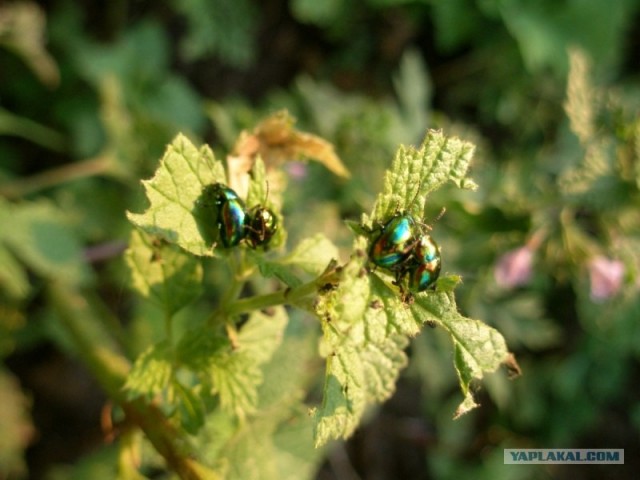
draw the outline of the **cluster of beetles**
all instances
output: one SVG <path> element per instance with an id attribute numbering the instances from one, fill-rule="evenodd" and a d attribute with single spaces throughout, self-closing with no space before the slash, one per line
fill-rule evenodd
<path id="1" fill-rule="evenodd" d="M 235 191 L 221 183 L 217 183 L 212 186 L 212 194 L 217 210 L 217 224 L 220 241 L 225 248 L 234 247 L 244 240 L 253 248 L 266 247 L 276 232 L 278 227 L 277 216 L 266 206 L 257 205 L 246 211 L 244 204 Z"/>
<path id="2" fill-rule="evenodd" d="M 378 229 L 380 233 L 372 243 L 369 252 L 369 256 L 372 263 L 395 274 L 397 285 L 402 287 L 402 280 L 407 276 L 409 289 L 418 292 L 424 291 L 435 284 L 441 269 L 441 257 L 439 247 L 430 235 L 425 232 L 425 226 L 418 222 L 410 214 L 396 214 L 384 225 Z M 235 191 L 220 182 L 212 186 L 212 194 L 217 210 L 217 225 L 221 243 L 226 248 L 234 247 L 244 240 L 253 248 L 266 247 L 278 229 L 277 218 L 273 211 L 264 206 L 257 205 L 246 211 L 244 204 Z"/>
<path id="3" fill-rule="evenodd" d="M 388 221 L 381 229 L 380 235 L 372 242 L 369 252 L 370 259 L 376 266 L 387 269 L 396 275 L 396 284 L 402 288 L 402 279 L 408 275 L 409 290 L 420 292 L 424 291 L 435 284 L 441 269 L 441 257 L 439 247 L 430 235 L 425 232 L 425 227 L 408 214 L 397 214 Z"/>

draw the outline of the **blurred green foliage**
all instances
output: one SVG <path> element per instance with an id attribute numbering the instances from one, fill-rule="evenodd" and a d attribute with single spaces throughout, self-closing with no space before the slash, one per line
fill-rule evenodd
<path id="1" fill-rule="evenodd" d="M 455 422 L 450 418 L 459 400 L 449 342 L 441 328 L 424 332 L 413 340 L 405 380 L 420 391 L 419 415 L 434 437 L 424 451 L 424 478 L 572 478 L 575 471 L 534 466 L 505 468 L 501 449 L 523 447 L 626 448 L 627 465 L 579 471 L 583 478 L 630 478 L 640 466 L 631 453 L 640 449 L 640 399 L 634 386 L 639 381 L 640 331 L 639 269 L 640 99 L 637 62 L 639 1 L 467 0 L 266 1 L 74 2 L 62 0 L 44 3 L 22 2 L 0 4 L 0 247 L 0 399 L 0 438 L 17 438 L 0 456 L 0 473 L 25 476 L 24 451 L 32 441 L 32 460 L 39 461 L 26 395 L 32 390 L 21 359 L 47 344 L 72 355 L 78 347 L 64 330 L 60 301 L 111 331 L 119 347 L 131 360 L 162 338 L 164 326 L 161 310 L 129 294 L 124 285 L 128 274 L 121 254 L 132 230 L 124 211 L 140 211 L 143 201 L 137 182 L 153 173 L 166 144 L 180 131 L 209 142 L 216 153 L 229 152 L 238 134 L 272 111 L 286 108 L 297 118 L 299 127 L 330 140 L 353 175 L 349 182 L 337 180 L 316 164 L 291 165 L 283 208 L 290 246 L 319 231 L 345 249 L 352 239 L 343 222 L 369 210 L 398 144 L 419 142 L 429 126 L 472 141 L 479 147 L 472 175 L 480 189 L 473 193 L 445 188 L 430 197 L 426 215 L 435 218 L 443 205 L 448 213 L 432 227 L 443 253 L 443 271 L 464 277 L 456 298 L 463 314 L 482 319 L 502 332 L 525 374 L 513 383 L 497 373 L 475 395 L 483 407 Z M 73 465 L 53 468 L 50 478 L 114 478 L 115 463 L 123 479 L 137 474 L 115 449 L 106 446 Z M 290 452 L 287 471 L 313 473 L 321 459 L 294 443 L 295 422 L 259 453 Z M 213 259 L 203 275 L 214 296 L 177 313 L 178 330 L 189 328 L 189 314 L 207 312 L 217 301 L 214 287 L 224 276 Z M 296 350 L 314 343 L 307 332 L 287 331 L 290 342 L 267 367 L 275 377 L 285 377 L 277 363 L 296 365 Z M 127 431 L 119 441 L 141 457 L 150 476 L 159 469 L 158 456 Z M 203 434 L 220 447 L 232 430 L 221 416 Z M 250 430 L 228 458 L 255 447 Z M 283 399 L 266 384 L 258 397 L 275 405 Z M 180 413 L 186 422 L 198 423 L 198 407 Z M 53 288 L 70 293 L 51 297 Z M 35 424 L 43 437 L 46 426 Z"/>

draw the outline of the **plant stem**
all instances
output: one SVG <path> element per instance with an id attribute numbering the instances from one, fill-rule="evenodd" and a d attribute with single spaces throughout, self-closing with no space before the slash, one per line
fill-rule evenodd
<path id="1" fill-rule="evenodd" d="M 221 320 L 223 323 L 227 323 L 229 317 L 228 310 L 228 306 L 237 300 L 244 286 L 245 280 L 249 275 L 250 271 L 246 269 L 242 269 L 243 259 L 238 258 L 239 253 L 236 251 L 229 256 L 229 262 L 231 273 L 231 283 L 221 299 L 219 307 L 211 314 L 207 320 L 208 325 L 212 326 L 217 322 Z"/>
<path id="2" fill-rule="evenodd" d="M 101 386 L 112 399 L 119 402 L 123 400 L 122 386 L 130 367 L 128 360 L 117 352 L 116 347 L 109 333 L 98 319 L 84 296 L 68 287 L 56 282 L 51 282 L 48 293 L 50 301 L 57 311 L 60 322 L 69 335 L 77 353 L 96 378 Z"/>
<path id="3" fill-rule="evenodd" d="M 51 282 L 48 294 L 59 315 L 60 322 L 70 336 L 77 353 L 111 399 L 121 405 L 128 419 L 141 429 L 157 451 L 162 455 L 170 469 L 177 473 L 182 480 L 218 479 L 217 475 L 191 458 L 191 452 L 185 451 L 189 443 L 182 433 L 171 424 L 157 406 L 148 403 L 141 398 L 131 400 L 127 400 L 123 387 L 130 365 L 126 358 L 119 353 L 109 335 L 96 318 L 88 303 L 80 293 L 56 282 Z"/>
<path id="4" fill-rule="evenodd" d="M 60 152 L 66 148 L 65 137 L 56 131 L 27 118 L 16 115 L 5 109 L 0 108 L 0 134 L 5 135 L 13 135 L 30 141 L 49 149 Z"/>
<path id="5" fill-rule="evenodd" d="M 15 179 L 0 185 L 0 195 L 9 198 L 19 198 L 43 189 L 76 179 L 107 173 L 111 168 L 112 163 L 110 156 L 104 155 L 79 162 L 71 163 L 36 174 L 30 177 L 19 179 Z"/>
<path id="6" fill-rule="evenodd" d="M 320 288 L 328 283 L 334 283 L 339 280 L 337 271 L 334 270 L 324 273 L 315 279 L 311 281 L 294 288 L 289 288 L 268 294 L 241 299 L 231 304 L 226 308 L 224 313 L 228 316 L 233 316 L 278 305 L 290 304 L 291 305 L 312 294 L 316 293 Z"/>

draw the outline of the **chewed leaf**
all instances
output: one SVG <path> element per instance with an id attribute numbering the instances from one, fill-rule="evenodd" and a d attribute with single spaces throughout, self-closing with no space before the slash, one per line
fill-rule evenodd
<path id="1" fill-rule="evenodd" d="M 259 123 L 252 133 L 245 132 L 240 137 L 234 149 L 235 154 L 243 156 L 252 156 L 259 155 L 269 165 L 277 165 L 286 161 L 310 158 L 321 163 L 336 175 L 347 178 L 351 175 L 336 153 L 332 144 L 315 135 L 297 130 L 293 127 L 295 120 L 285 111 L 279 111 Z"/>
<path id="2" fill-rule="evenodd" d="M 321 405 L 314 411 L 316 447 L 322 445 L 331 439 L 349 436 L 358 425 L 367 406 L 384 400 L 392 394 L 398 374 L 408 361 L 404 352 L 410 337 L 418 334 L 423 324 L 439 325 L 447 329 L 453 341 L 455 362 L 464 399 L 455 415 L 461 415 L 476 405 L 469 385 L 473 379 L 481 379 L 485 372 L 495 371 L 502 363 L 517 371 L 517 364 L 507 350 L 504 339 L 497 331 L 481 322 L 463 317 L 458 313 L 452 291 L 461 278 L 452 274 L 439 280 L 435 289 L 413 294 L 413 304 L 406 292 L 401 292 L 394 274 L 382 268 L 370 272 L 368 254 L 372 234 L 368 229 L 373 222 L 382 223 L 400 209 L 417 216 L 422 215 L 427 194 L 449 180 L 461 188 L 472 187 L 473 182 L 465 177 L 473 151 L 473 145 L 457 139 L 448 139 L 439 132 L 429 131 L 421 149 L 400 147 L 391 170 L 386 173 L 384 192 L 378 197 L 371 220 L 364 218 L 362 226 L 351 226 L 356 236 L 350 261 L 339 270 L 340 278 L 335 288 L 323 292 L 315 303 L 316 311 L 322 322 L 323 334 L 321 353 L 327 358 L 323 400 Z"/>
<path id="3" fill-rule="evenodd" d="M 496 330 L 480 321 L 467 318 L 458 313 L 454 298 L 452 293 L 439 293 L 437 294 L 422 294 L 418 295 L 412 307 L 412 311 L 415 318 L 433 322 L 447 330 L 451 337 L 454 348 L 454 363 L 464 398 L 455 413 L 456 418 L 477 406 L 474 400 L 470 386 L 473 379 L 482 379 L 484 374 L 495 371 L 502 365 L 517 365 L 508 350 L 503 336 Z"/>
<path id="4" fill-rule="evenodd" d="M 387 399 L 393 393 L 399 372 L 408 363 L 403 350 L 408 343 L 408 337 L 397 332 L 404 330 L 394 323 L 397 318 L 392 311 L 383 309 L 380 300 L 375 297 L 369 276 L 364 268 L 367 261 L 366 255 L 356 253 L 342 270 L 342 277 L 338 286 L 319 299 L 317 309 L 322 321 L 324 339 L 323 352 L 327 357 L 323 403 L 315 412 L 315 446 L 321 446 L 332 438 L 347 437 L 356 429 L 368 405 Z M 354 251 L 361 252 L 365 240 L 361 237 L 355 240 Z"/>
<path id="5" fill-rule="evenodd" d="M 441 131 L 429 130 L 424 141 L 419 149 L 412 147 L 401 146 L 396 154 L 391 170 L 387 171 L 384 182 L 384 190 L 377 200 L 373 210 L 372 220 L 379 222 L 384 222 L 397 211 L 405 211 L 422 218 L 427 195 L 448 181 L 452 181 L 459 187 L 471 189 L 475 188 L 475 184 L 466 176 L 474 151 L 474 145 L 454 137 L 449 139 Z"/>
<path id="6" fill-rule="evenodd" d="M 217 182 L 226 183 L 223 165 L 214 158 L 213 151 L 206 145 L 198 150 L 184 135 L 180 133 L 168 147 L 153 178 L 143 182 L 147 197 L 150 204 L 147 210 L 141 214 L 127 213 L 128 219 L 147 233 L 158 236 L 169 242 L 174 243 L 191 253 L 200 256 L 213 254 L 212 245 L 217 234 L 213 229 L 213 214 L 202 199 L 205 188 Z"/>

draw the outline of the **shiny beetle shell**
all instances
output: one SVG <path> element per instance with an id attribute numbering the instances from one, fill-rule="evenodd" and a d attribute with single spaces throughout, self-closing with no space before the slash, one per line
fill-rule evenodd
<path id="1" fill-rule="evenodd" d="M 416 243 L 416 225 L 414 219 L 409 215 L 396 215 L 387 222 L 382 229 L 381 233 L 372 244 L 370 248 L 369 255 L 371 260 L 375 265 L 392 270 L 398 270 L 409 257 Z"/>
<path id="2" fill-rule="evenodd" d="M 246 216 L 243 203 L 234 190 L 222 184 L 219 183 L 214 185 L 215 202 L 218 213 L 217 223 L 221 242 L 226 249 L 237 245 L 245 238 L 246 234 L 245 226 Z"/>
<path id="3" fill-rule="evenodd" d="M 409 281 L 409 289 L 415 291 L 420 292 L 426 290 L 434 284 L 439 276 L 441 268 L 441 259 L 440 250 L 437 244 L 430 235 L 422 235 L 415 247 L 413 254 L 413 265 L 408 269 Z"/>
<path id="4" fill-rule="evenodd" d="M 263 246 L 267 246 L 271 239 L 277 231 L 278 227 L 278 223 L 276 215 L 269 208 L 257 205 L 248 211 L 245 220 L 245 228 L 247 241 L 252 248 Z"/>

